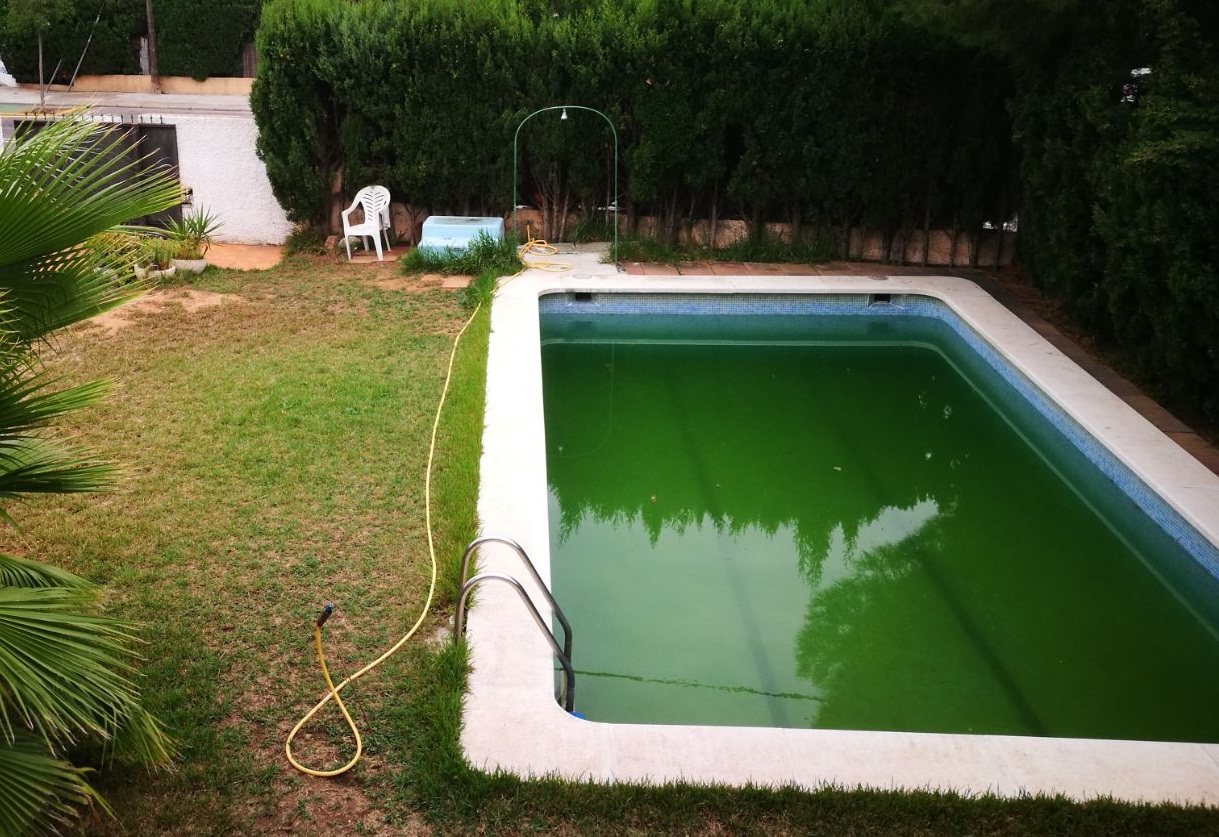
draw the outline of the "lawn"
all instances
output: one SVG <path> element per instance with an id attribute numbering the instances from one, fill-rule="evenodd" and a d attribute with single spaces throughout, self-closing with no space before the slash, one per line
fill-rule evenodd
<path id="1" fill-rule="evenodd" d="M 83 830 L 99 834 L 394 834 L 409 833 L 694 834 L 1101 834 L 1120 833 L 1205 834 L 1219 832 L 1217 810 L 1046 799 L 963 799 L 953 795 L 619 787 L 613 789 L 562 782 L 526 782 L 472 771 L 461 760 L 456 741 L 465 660 L 461 651 L 438 643 L 452 609 L 452 574 L 442 574 L 438 605 L 409 647 L 344 693 L 365 738 L 367 758 L 340 779 L 317 779 L 293 772 L 283 757 L 283 738 L 324 690 L 312 651 L 312 624 L 325 600 L 338 606 L 325 631 L 328 662 L 338 681 L 393 643 L 415 621 L 430 579 L 422 492 L 429 436 L 454 337 L 471 314 L 456 295 L 401 278 L 388 266 L 351 266 L 334 260 L 297 258 L 266 272 L 210 271 L 190 284 L 169 289 L 170 302 L 132 314 L 122 329 L 85 325 L 57 338 L 52 368 L 68 381 L 109 378 L 115 387 L 105 404 L 77 417 L 71 432 L 129 469 L 121 489 L 104 495 L 40 498 L 9 509 L 22 530 L 7 529 L 1 548 L 55 563 L 108 585 L 108 610 L 140 623 L 146 642 L 141 682 L 149 708 L 165 721 L 181 750 L 175 771 L 152 774 L 122 766 L 101 774 L 98 784 L 117 812 L 117 821 L 90 815 Z M 487 320 L 484 310 L 475 318 L 458 354 L 454 384 L 442 423 L 434 491 L 439 554 L 449 567 L 473 533 Z M 352 752 L 339 713 L 329 710 L 298 739 L 297 756 L 314 767 L 335 767 Z M 171 300 L 188 289 L 212 305 L 191 310 Z"/>

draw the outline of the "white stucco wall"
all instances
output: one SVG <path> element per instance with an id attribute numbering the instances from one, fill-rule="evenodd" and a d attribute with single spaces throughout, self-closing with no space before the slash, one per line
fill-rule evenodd
<path id="1" fill-rule="evenodd" d="M 217 241 L 256 244 L 281 244 L 293 228 L 273 194 L 264 165 L 255 152 L 256 126 L 250 115 L 195 115 L 179 113 L 165 116 L 165 123 L 176 125 L 180 176 L 183 189 L 193 189 L 195 207 L 204 207 L 224 223 L 216 237 Z"/>

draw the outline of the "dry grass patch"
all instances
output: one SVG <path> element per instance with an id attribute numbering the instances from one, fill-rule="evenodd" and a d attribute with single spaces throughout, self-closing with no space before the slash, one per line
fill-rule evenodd
<path id="1" fill-rule="evenodd" d="M 188 313 L 221 305 L 242 302 L 241 297 L 233 294 L 215 293 L 203 290 L 184 288 L 166 288 L 152 291 L 127 304 L 86 321 L 81 327 L 85 329 L 100 329 L 106 333 L 112 333 L 127 327 L 143 317 L 162 313 L 170 306 L 178 306 Z"/>

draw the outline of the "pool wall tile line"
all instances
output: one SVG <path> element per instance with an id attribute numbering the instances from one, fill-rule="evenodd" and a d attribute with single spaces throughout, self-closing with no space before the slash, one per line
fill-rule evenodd
<path id="1" fill-rule="evenodd" d="M 600 724 L 570 717 L 555 703 L 552 653 L 514 593 L 505 586 L 484 585 L 469 616 L 470 673 L 463 715 L 462 745 L 474 766 L 529 776 L 555 775 L 598 782 L 659 782 L 683 780 L 704 783 L 930 789 L 1008 795 L 1061 793 L 1080 800 L 1109 795 L 1119 799 L 1219 804 L 1219 745 L 824 730 Z M 542 410 L 539 299 L 552 293 L 707 294 L 848 295 L 867 314 L 885 316 L 916 303 L 949 311 L 1051 403 L 1072 400 L 1061 412 L 1086 433 L 1134 479 L 1165 498 L 1166 507 L 1193 527 L 1211 547 L 1219 542 L 1219 479 L 971 282 L 953 277 L 780 277 L 628 277 L 588 256 L 576 256 L 571 274 L 528 271 L 502 288 L 493 304 L 479 514 L 481 533 L 518 539 L 549 580 L 549 533 Z M 533 589 L 509 551 L 490 545 L 480 553 L 479 568 L 510 573 Z M 890 301 L 869 308 L 877 292 L 890 293 Z M 902 294 L 938 300 L 907 302 Z"/>

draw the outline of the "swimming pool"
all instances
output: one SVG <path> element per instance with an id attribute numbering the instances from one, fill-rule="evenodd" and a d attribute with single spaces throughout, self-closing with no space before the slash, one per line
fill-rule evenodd
<path id="1" fill-rule="evenodd" d="M 553 667 L 550 652 L 510 591 L 485 590 L 470 618 L 472 669 L 462 742 L 472 763 L 532 775 L 552 773 L 601 781 L 682 779 L 736 783 L 932 787 L 1011 794 L 1044 791 L 1083 797 L 1106 794 L 1135 799 L 1185 799 L 1214 802 L 1219 784 L 1219 746 L 1207 744 L 824 729 L 792 729 L 601 723 L 568 717 L 553 701 Z M 549 293 L 808 294 L 917 295 L 945 306 L 1030 383 L 1063 405 L 1063 414 L 1166 502 L 1165 507 L 1211 547 L 1218 540 L 1219 481 L 972 284 L 955 278 L 893 277 L 882 283 L 859 277 L 700 279 L 625 278 L 593 265 L 582 265 L 573 277 L 525 275 L 505 288 L 494 307 L 480 514 L 484 533 L 516 537 L 534 557 L 544 578 L 550 578 L 544 433 L 541 424 L 539 299 Z M 523 576 L 508 555 L 486 550 L 484 567 Z M 580 637 L 576 635 L 575 658 L 579 667 Z"/>
<path id="2" fill-rule="evenodd" d="M 1067 420 L 1011 375 L 943 305 L 919 295 L 706 296 L 557 294 L 540 301 L 552 586 L 578 637 L 576 712 L 594 721 L 827 728 L 1219 742 L 1219 583 L 1204 568 L 1219 565 L 1219 556 L 1197 543 L 1178 544 L 1056 429 Z M 1173 513 L 1145 490 L 1141 499 L 1162 519 Z"/>

